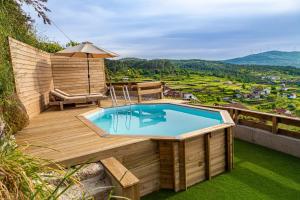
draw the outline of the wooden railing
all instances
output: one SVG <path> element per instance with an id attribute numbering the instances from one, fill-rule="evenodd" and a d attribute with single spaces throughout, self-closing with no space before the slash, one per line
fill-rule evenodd
<path id="1" fill-rule="evenodd" d="M 149 82 L 137 83 L 138 98 L 138 102 L 141 102 L 142 100 L 142 96 L 144 95 L 155 94 L 159 94 L 159 98 L 163 99 L 163 86 L 162 82 L 158 81 L 154 82 Z"/>
<path id="2" fill-rule="evenodd" d="M 231 107 L 213 106 L 200 105 L 198 106 L 214 108 L 218 109 L 227 110 L 230 114 L 235 123 L 239 125 L 243 125 L 268 131 L 273 133 L 274 134 L 278 134 L 296 138 L 300 139 L 300 118 L 297 118 L 279 115 L 275 114 L 271 114 L 262 112 L 254 111 L 243 109 Z"/>
<path id="3" fill-rule="evenodd" d="M 142 82 L 133 81 L 131 82 L 119 82 L 107 83 L 107 86 L 113 85 L 115 89 L 115 90 L 119 90 L 121 91 L 123 86 L 126 85 L 127 85 L 128 89 L 131 91 L 137 91 L 137 84 L 140 83 L 144 83 Z M 166 83 L 162 82 L 160 83 L 163 85 Z"/>

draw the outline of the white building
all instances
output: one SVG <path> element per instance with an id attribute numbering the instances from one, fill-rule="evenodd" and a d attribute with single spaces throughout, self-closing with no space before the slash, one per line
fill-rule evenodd
<path id="1" fill-rule="evenodd" d="M 291 93 L 293 94 L 289 94 L 288 97 L 290 99 L 296 99 L 297 97 L 295 93 Z"/>
<path id="2" fill-rule="evenodd" d="M 269 95 L 271 92 L 271 90 L 267 88 L 265 90 L 264 88 L 261 92 L 262 95 Z"/>
<path id="3" fill-rule="evenodd" d="M 191 93 L 184 93 L 182 94 L 183 96 L 183 100 L 198 100 L 197 97 L 196 97 Z"/>

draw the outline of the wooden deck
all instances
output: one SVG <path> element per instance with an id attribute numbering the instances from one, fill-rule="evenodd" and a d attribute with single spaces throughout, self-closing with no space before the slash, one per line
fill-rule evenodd
<path id="1" fill-rule="evenodd" d="M 16 134 L 16 139 L 21 148 L 28 146 L 23 150 L 27 153 L 45 159 L 49 159 L 65 166 L 72 166 L 83 163 L 99 161 L 113 156 L 117 160 L 137 178 L 139 191 L 135 191 L 137 195 L 143 196 L 162 188 L 169 189 L 173 189 L 176 191 L 183 190 L 194 184 L 207 179 L 231 169 L 230 164 L 232 160 L 232 143 L 225 138 L 231 137 L 226 128 L 215 130 L 209 133 L 209 140 L 204 140 L 204 135 L 197 135 L 187 139 L 179 141 L 168 140 L 154 140 L 143 137 L 100 136 L 79 119 L 77 116 L 88 111 L 96 108 L 96 106 L 81 108 L 67 108 L 63 111 L 53 110 L 49 110 L 31 119 L 30 124 L 23 130 Z M 146 103 L 164 102 L 169 103 L 181 103 L 182 101 L 163 99 L 162 100 L 148 101 Z M 111 101 L 104 101 L 101 106 L 106 107 L 111 105 Z M 209 152 L 206 147 L 210 147 Z"/>
<path id="2" fill-rule="evenodd" d="M 79 163 L 91 158 L 91 156 L 104 151 L 116 149 L 120 147 L 124 147 L 131 144 L 135 144 L 149 139 L 144 138 L 122 137 L 101 137 L 92 130 L 76 117 L 79 115 L 95 108 L 95 106 L 89 106 L 91 107 L 79 108 L 70 108 L 63 111 L 59 111 L 56 109 L 48 110 L 33 118 L 31 120 L 29 125 L 15 135 L 17 143 L 22 149 L 24 146 L 24 151 L 29 154 L 39 157 L 43 159 L 47 159 L 67 165 L 71 165 Z M 102 104 L 103 107 L 111 106 L 111 101 L 104 101 Z M 160 102 L 174 102 L 174 100 L 162 99 L 164 100 L 157 100 Z M 149 101 L 152 102 L 158 102 L 156 101 Z"/>

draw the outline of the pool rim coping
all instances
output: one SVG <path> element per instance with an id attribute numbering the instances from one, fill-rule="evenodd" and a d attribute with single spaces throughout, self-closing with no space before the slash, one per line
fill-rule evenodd
<path id="1" fill-rule="evenodd" d="M 131 105 L 148 104 L 168 104 L 186 107 L 198 109 L 211 111 L 215 112 L 219 112 L 222 118 L 223 122 L 224 123 L 220 124 L 188 132 L 181 134 L 178 136 L 168 136 L 146 135 L 141 135 L 115 134 L 111 134 L 107 132 L 101 128 L 92 123 L 89 119 L 86 118 L 86 116 L 91 114 L 106 109 L 104 108 L 100 108 L 100 107 L 89 111 L 78 115 L 76 117 L 89 128 L 96 133 L 101 137 L 125 137 L 140 138 L 158 140 L 172 140 L 179 141 L 205 134 L 222 129 L 236 126 L 235 125 L 235 124 L 228 112 L 226 110 L 222 110 L 211 108 L 204 107 L 179 103 L 170 103 L 166 102 L 150 103 L 145 102 L 143 103 L 136 103 Z M 119 107 L 125 106 L 127 105 L 123 105 L 121 106 L 116 106 Z M 107 108 L 111 108 L 113 107 L 109 107 Z"/>

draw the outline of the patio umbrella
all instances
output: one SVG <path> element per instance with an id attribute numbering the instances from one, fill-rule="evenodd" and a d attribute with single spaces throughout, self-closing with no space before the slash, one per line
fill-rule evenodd
<path id="1" fill-rule="evenodd" d="M 90 73 L 89 58 L 110 58 L 117 57 L 118 55 L 112 52 L 105 50 L 94 45 L 90 42 L 84 42 L 80 44 L 72 47 L 69 47 L 63 50 L 56 53 L 54 54 L 57 55 L 71 57 L 87 58 L 88 72 L 88 89 L 90 95 Z"/>

